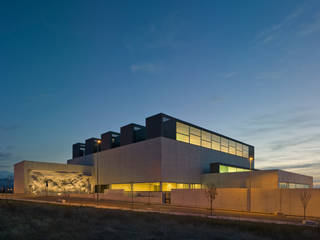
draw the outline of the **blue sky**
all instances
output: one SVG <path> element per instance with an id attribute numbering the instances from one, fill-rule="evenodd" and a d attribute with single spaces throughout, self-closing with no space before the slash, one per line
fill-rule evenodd
<path id="1" fill-rule="evenodd" d="M 144 117 L 163 112 L 256 146 L 256 168 L 279 168 L 315 176 L 315 183 L 320 183 L 320 99 L 319 95 L 320 85 L 320 1 L 271 1 L 262 1 L 13 1 L 0 1 L 0 101 L 1 105 L 0 130 L 0 170 L 11 170 L 14 163 L 25 160 L 64 162 L 71 157 L 71 145 L 110 130 L 118 131 L 121 126 L 133 122 L 144 124 Z"/>

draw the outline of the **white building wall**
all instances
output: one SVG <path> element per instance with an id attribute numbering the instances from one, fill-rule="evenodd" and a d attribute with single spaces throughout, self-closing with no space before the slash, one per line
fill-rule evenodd
<path id="1" fill-rule="evenodd" d="M 148 140 L 115 148 L 97 153 L 94 154 L 95 174 L 98 168 L 99 184 L 122 183 L 145 182 L 161 182 L 161 138 L 156 138 L 154 139 Z"/>
<path id="2" fill-rule="evenodd" d="M 200 183 L 202 174 L 210 172 L 210 164 L 215 162 L 219 162 L 229 165 L 235 165 L 240 167 L 249 168 L 250 164 L 249 160 L 241 157 L 225 153 L 182 142 L 166 138 L 161 138 L 162 179 L 165 182 L 197 183 Z"/>

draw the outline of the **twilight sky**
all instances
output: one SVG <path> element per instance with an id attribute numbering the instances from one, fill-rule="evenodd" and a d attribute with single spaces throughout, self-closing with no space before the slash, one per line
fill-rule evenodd
<path id="1" fill-rule="evenodd" d="M 126 1 L 11 1 L 0 1 L 0 170 L 13 170 L 13 164 L 22 160 L 64 162 L 71 157 L 71 145 L 110 130 L 118 131 L 121 126 L 133 122 L 144 124 L 145 117 L 162 112 L 254 145 L 256 153 L 256 167 L 261 169 L 278 168 L 314 176 L 315 183 L 320 183 L 320 0 L 297 1 L 293 0 L 239 1 Z"/>

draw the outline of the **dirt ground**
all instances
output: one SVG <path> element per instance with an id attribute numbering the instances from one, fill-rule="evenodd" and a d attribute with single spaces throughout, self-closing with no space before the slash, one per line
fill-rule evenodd
<path id="1" fill-rule="evenodd" d="M 41 239 L 75 239 L 79 240 L 86 239 L 247 239 L 309 239 L 320 240 L 320 232 L 319 228 L 302 227 L 287 225 L 283 225 L 260 223 L 255 223 L 210 219 L 198 217 L 177 216 L 154 213 L 143 213 L 119 210 L 101 209 L 86 207 L 61 206 L 55 205 L 7 200 L 0 200 L 0 239 L 28 239 L 32 240 Z"/>

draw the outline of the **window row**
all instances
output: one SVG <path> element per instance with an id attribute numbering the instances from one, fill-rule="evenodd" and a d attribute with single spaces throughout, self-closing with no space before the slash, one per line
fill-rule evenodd
<path id="1" fill-rule="evenodd" d="M 125 192 L 134 191 L 160 191 L 160 182 L 156 182 L 154 183 L 147 183 L 119 184 L 110 184 L 110 189 L 115 190 L 124 190 Z M 177 183 L 173 183 L 163 182 L 162 185 L 162 191 L 170 191 L 173 189 L 201 189 L 201 184 L 193 184 Z"/>
<path id="2" fill-rule="evenodd" d="M 223 165 L 220 165 L 219 168 L 219 173 L 225 173 L 240 172 L 246 172 L 251 170 L 247 169 L 235 167 Z"/>
<path id="3" fill-rule="evenodd" d="M 294 188 L 292 189 L 297 188 L 308 188 L 312 187 L 310 185 L 302 184 L 288 183 L 284 182 L 280 182 L 279 184 L 279 188 L 290 188 L 290 189 Z"/>
<path id="4" fill-rule="evenodd" d="M 176 122 L 176 140 L 196 145 L 208 148 L 215 150 L 224 152 L 242 157 L 249 158 L 249 148 L 248 146 L 228 139 L 208 132 L 179 122 Z"/>

